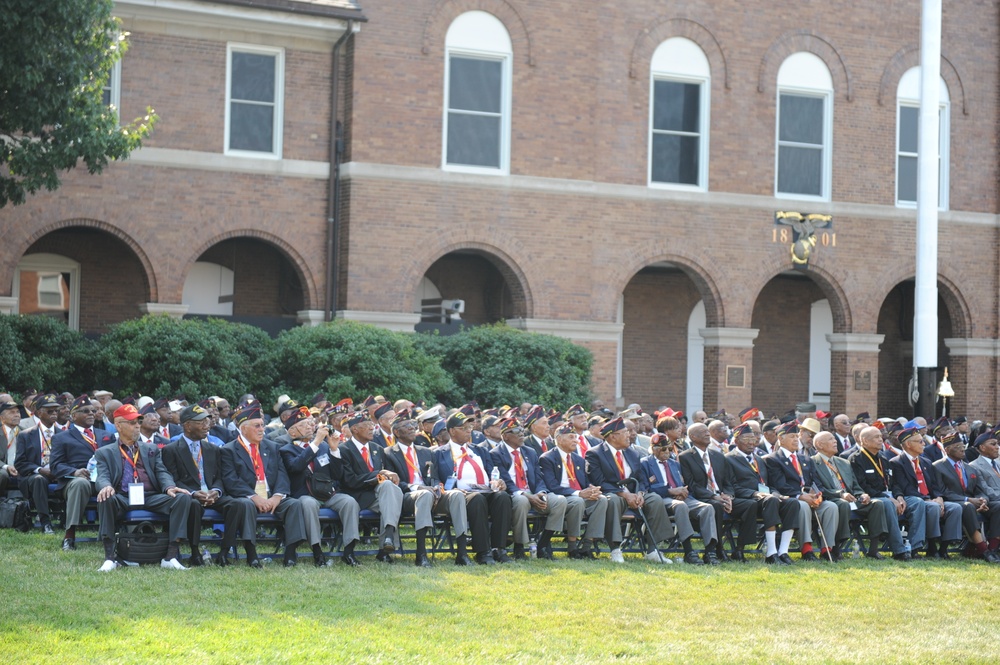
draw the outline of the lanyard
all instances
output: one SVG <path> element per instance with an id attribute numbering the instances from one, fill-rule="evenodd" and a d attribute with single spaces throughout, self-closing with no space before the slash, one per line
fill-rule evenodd
<path id="1" fill-rule="evenodd" d="M 131 457 L 126 454 L 126 449 L 123 444 L 119 449 L 121 455 L 124 461 L 129 463 L 132 465 L 133 473 L 133 482 L 138 482 L 139 478 L 138 469 L 138 456 L 139 458 L 138 446 L 136 446 L 136 452 Z"/>
<path id="2" fill-rule="evenodd" d="M 863 454 L 869 459 L 879 474 L 884 481 L 885 475 L 882 469 L 881 462 L 876 460 L 866 449 L 862 449 Z"/>

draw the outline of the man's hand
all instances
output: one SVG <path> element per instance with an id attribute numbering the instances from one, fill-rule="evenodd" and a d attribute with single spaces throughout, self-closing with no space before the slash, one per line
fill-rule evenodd
<path id="1" fill-rule="evenodd" d="M 380 476 L 396 485 L 400 484 L 399 483 L 399 478 L 397 474 L 391 471 L 385 470 L 380 471 Z"/>
<path id="2" fill-rule="evenodd" d="M 98 493 L 96 499 L 99 503 L 105 501 L 115 494 L 115 491 L 113 487 L 109 485 L 101 489 Z"/>
<path id="3" fill-rule="evenodd" d="M 723 504 L 724 512 L 731 513 L 733 508 L 733 497 L 726 494 L 718 494 L 718 500 Z"/>
<path id="4" fill-rule="evenodd" d="M 868 505 L 871 501 L 871 497 L 867 494 L 865 493 L 860 496 L 861 505 Z"/>
<path id="5" fill-rule="evenodd" d="M 267 508 L 266 512 L 273 514 L 276 510 L 283 498 L 283 496 L 279 495 L 272 495 L 266 502 Z"/>
<path id="6" fill-rule="evenodd" d="M 191 493 L 187 490 L 183 488 L 177 487 L 171 487 L 166 489 L 165 493 L 171 498 L 175 497 L 179 494 L 186 494 L 190 495 Z"/>
<path id="7" fill-rule="evenodd" d="M 530 505 L 537 511 L 544 512 L 547 508 L 547 502 L 543 499 L 541 495 L 535 494 L 525 493 Z"/>
<path id="8" fill-rule="evenodd" d="M 903 515 L 906 509 L 906 503 L 903 497 L 899 497 L 896 502 L 897 515 Z"/>
<path id="9" fill-rule="evenodd" d="M 686 487 L 680 487 L 676 488 L 669 489 L 668 494 L 674 499 L 683 501 L 688 498 L 688 491 Z"/>
<path id="10" fill-rule="evenodd" d="M 270 512 L 268 501 L 262 498 L 259 495 L 255 494 L 250 497 L 250 498 L 259 513 L 263 513 Z"/>
<path id="11" fill-rule="evenodd" d="M 90 472 L 85 468 L 81 468 L 74 471 L 72 475 L 76 477 L 84 478 L 89 480 L 90 476 Z"/>
<path id="12" fill-rule="evenodd" d="M 595 500 L 599 498 L 602 494 L 600 487 L 594 485 L 590 485 L 590 486 L 580 490 L 578 495 L 582 498 L 586 500 Z"/>
<path id="13" fill-rule="evenodd" d="M 10 477 L 17 477 L 18 473 L 15 467 L 8 464 L 5 468 L 7 472 Z"/>
<path id="14" fill-rule="evenodd" d="M 640 499 L 639 495 L 630 492 L 624 489 L 620 495 L 626 501 L 628 508 L 633 509 L 637 509 L 641 506 Z"/>
<path id="15" fill-rule="evenodd" d="M 214 491 L 207 491 L 199 490 L 191 493 L 192 498 L 204 506 L 210 506 L 215 500 L 215 495 Z"/>
<path id="16" fill-rule="evenodd" d="M 851 494 L 847 492 L 845 492 L 842 496 L 841 498 L 845 501 L 853 503 L 856 503 L 858 500 Z"/>
<path id="17" fill-rule="evenodd" d="M 41 466 L 36 469 L 36 473 L 46 478 L 50 481 L 54 479 L 54 477 L 49 467 L 47 466 Z"/>

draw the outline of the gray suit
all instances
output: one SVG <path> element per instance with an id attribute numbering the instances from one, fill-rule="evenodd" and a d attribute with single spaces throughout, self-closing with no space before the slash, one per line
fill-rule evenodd
<path id="1" fill-rule="evenodd" d="M 969 465 L 980 472 L 981 487 L 985 492 L 989 501 L 996 501 L 1000 500 L 1000 472 L 993 465 L 993 461 L 983 456 L 979 456 Z M 1000 468 L 1000 458 L 996 462 L 996 466 Z"/>

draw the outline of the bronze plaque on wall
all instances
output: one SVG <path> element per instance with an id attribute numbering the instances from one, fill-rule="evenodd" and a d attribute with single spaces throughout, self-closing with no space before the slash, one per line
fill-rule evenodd
<path id="1" fill-rule="evenodd" d="M 858 370 L 854 372 L 854 389 L 860 391 L 871 391 L 871 371 L 862 371 Z"/>
<path id="2" fill-rule="evenodd" d="M 745 387 L 745 366 L 726 365 L 726 388 L 741 388 Z"/>

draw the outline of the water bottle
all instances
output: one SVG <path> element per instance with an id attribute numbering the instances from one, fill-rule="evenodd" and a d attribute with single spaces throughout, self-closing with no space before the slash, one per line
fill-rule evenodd
<path id="1" fill-rule="evenodd" d="M 860 545 L 857 539 L 853 539 L 852 552 L 852 558 L 856 559 L 861 557 Z"/>
<path id="2" fill-rule="evenodd" d="M 96 482 L 97 478 L 97 468 L 96 457 L 92 456 L 88 462 L 86 467 L 89 474 L 90 480 L 92 482 Z"/>
<path id="3" fill-rule="evenodd" d="M 491 473 L 490 477 L 491 483 L 495 482 L 500 480 L 500 472 L 498 467 L 494 466 Z"/>
<path id="4" fill-rule="evenodd" d="M 532 559 L 537 559 L 537 543 L 533 540 L 529 542 L 530 558 Z"/>
<path id="5" fill-rule="evenodd" d="M 203 545 L 202 548 L 202 559 L 206 565 L 212 563 L 212 558 L 207 547 Z"/>
<path id="6" fill-rule="evenodd" d="M 911 546 L 910 542 L 908 538 L 904 538 L 903 544 L 904 546 L 904 552 L 907 554 L 911 554 Z"/>

